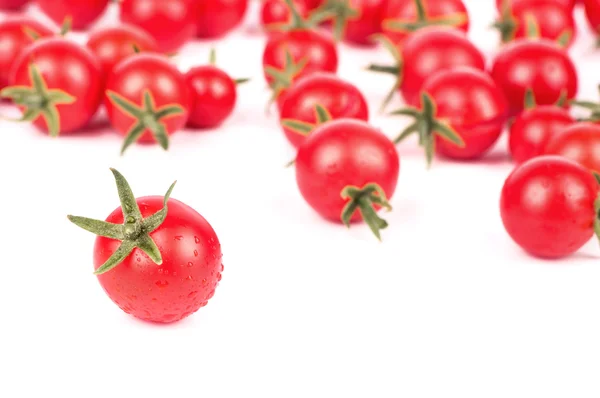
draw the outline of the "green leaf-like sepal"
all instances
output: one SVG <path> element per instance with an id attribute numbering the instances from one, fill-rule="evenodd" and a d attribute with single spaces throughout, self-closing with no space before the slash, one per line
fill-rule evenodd
<path id="1" fill-rule="evenodd" d="M 282 92 L 291 86 L 295 79 L 302 71 L 308 63 L 308 58 L 304 57 L 296 62 L 293 56 L 289 50 L 286 50 L 284 68 L 280 70 L 270 66 L 265 67 L 265 72 L 272 80 L 270 86 L 272 91 L 272 95 L 267 105 L 267 112 L 272 104 L 279 96 Z"/>
<path id="2" fill-rule="evenodd" d="M 352 7 L 349 0 L 326 0 L 321 7 L 316 10 L 316 15 L 322 15 L 325 13 L 329 13 L 333 22 L 333 26 L 334 38 L 337 40 L 341 40 L 345 33 L 348 22 L 360 18 L 360 11 Z"/>
<path id="3" fill-rule="evenodd" d="M 361 188 L 354 186 L 347 186 L 341 191 L 341 198 L 348 201 L 341 214 L 341 221 L 348 227 L 350 227 L 352 217 L 357 210 L 361 213 L 363 219 L 369 227 L 378 240 L 382 240 L 380 231 L 388 227 L 388 223 L 383 219 L 378 216 L 374 206 L 379 206 L 391 212 L 392 208 L 383 189 L 377 183 L 370 183 Z"/>
<path id="4" fill-rule="evenodd" d="M 332 120 L 332 116 L 326 108 L 319 104 L 315 104 L 315 117 L 316 123 L 311 123 L 299 120 L 291 119 L 282 119 L 281 122 L 282 126 L 294 132 L 304 136 L 308 136 L 316 127 L 329 121 Z"/>
<path id="5" fill-rule="evenodd" d="M 373 72 L 390 74 L 396 77 L 395 82 L 386 95 L 380 107 L 380 112 L 384 112 L 387 107 L 400 87 L 403 79 L 402 57 L 396 45 L 384 35 L 380 34 L 373 35 L 373 40 L 379 43 L 392 55 L 395 62 L 394 65 L 383 65 L 371 64 L 366 69 Z"/>

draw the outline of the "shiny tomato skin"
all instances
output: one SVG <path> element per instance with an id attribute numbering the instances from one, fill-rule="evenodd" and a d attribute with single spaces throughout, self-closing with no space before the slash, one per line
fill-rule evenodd
<path id="1" fill-rule="evenodd" d="M 572 9 L 568 8 L 553 0 L 531 0 L 519 2 L 512 7 L 512 14 L 517 22 L 517 28 L 514 35 L 514 39 L 525 38 L 528 36 L 527 31 L 527 17 L 530 16 L 535 20 L 539 28 L 540 33 L 540 37 L 555 41 L 568 32 L 571 36 L 566 46 L 570 46 L 576 38 L 576 29 Z"/>
<path id="2" fill-rule="evenodd" d="M 401 73 L 402 77 L 400 91 L 407 104 L 417 106 L 420 102 L 420 91 L 425 81 L 437 72 L 460 66 L 472 67 L 481 70 L 485 70 L 485 58 L 476 46 L 470 42 L 462 32 L 455 29 L 446 27 L 433 26 L 421 29 L 407 38 L 400 52 L 403 60 Z"/>
<path id="3" fill-rule="evenodd" d="M 349 0 L 349 6 L 358 13 L 357 17 L 348 20 L 345 31 L 344 38 L 348 42 L 360 45 L 370 45 L 375 44 L 371 36 L 381 32 L 382 17 L 384 8 L 386 4 L 387 0 Z"/>
<path id="4" fill-rule="evenodd" d="M 329 73 L 319 72 L 298 80 L 287 92 L 280 113 L 280 119 L 291 119 L 311 123 L 316 123 L 315 106 L 320 105 L 327 109 L 333 119 L 347 118 L 368 121 L 369 113 L 367 102 L 361 92 L 353 85 Z M 306 137 L 282 126 L 287 138 L 295 147 L 299 147 L 306 139 Z"/>
<path id="5" fill-rule="evenodd" d="M 566 128 L 550 140 L 545 149 L 545 153 L 549 155 L 558 155 L 573 160 L 592 171 L 600 173 L 600 125 L 591 123 L 576 123 Z"/>
<path id="6" fill-rule="evenodd" d="M 600 34 L 600 0 L 583 0 L 586 16 L 589 24 L 593 31 Z"/>
<path id="7" fill-rule="evenodd" d="M 185 127 L 188 118 L 191 102 L 189 89 L 186 83 L 185 76 L 171 63 L 167 57 L 158 54 L 146 53 L 141 53 L 126 59 L 117 65 L 109 76 L 107 81 L 106 90 L 114 92 L 142 107 L 144 91 L 149 90 L 153 96 L 156 108 L 176 104 L 180 105 L 185 112 L 168 118 L 163 121 L 169 136 Z M 107 96 L 105 102 L 109 118 L 113 127 L 123 135 L 127 134 L 137 121 L 116 107 Z M 150 131 L 146 131 L 137 142 L 144 143 L 154 143 L 155 139 Z"/>
<path id="8" fill-rule="evenodd" d="M 186 78 L 187 84 L 190 89 L 192 106 L 191 104 L 188 125 L 195 128 L 210 128 L 219 126 L 233 112 L 237 98 L 237 89 L 236 84 L 232 78 L 226 73 L 220 69 L 213 66 L 202 66 L 193 68 L 186 74 Z"/>
<path id="9" fill-rule="evenodd" d="M 193 38 L 196 30 L 196 24 L 195 17 L 197 4 L 203 3 L 192 0 L 123 0 L 120 7 L 120 20 L 126 23 L 138 26 L 153 36 L 157 43 L 161 52 L 167 53 L 176 51 Z"/>
<path id="10" fill-rule="evenodd" d="M 340 222 L 341 214 L 347 201 L 341 198 L 341 192 L 347 186 L 351 185 L 361 187 L 370 183 L 380 184 L 388 199 L 392 197 L 396 189 L 400 166 L 399 157 L 394 145 L 385 135 L 365 122 L 352 119 L 340 119 L 320 125 L 301 145 L 295 162 L 297 183 L 302 196 L 313 209 L 324 218 L 333 221 Z M 352 216 L 352 221 L 360 221 L 362 217 L 359 211 Z"/>
<path id="11" fill-rule="evenodd" d="M 551 259 L 564 257 L 575 252 L 590 240 L 594 233 L 593 228 L 595 216 L 594 203 L 598 194 L 598 184 L 592 174 L 582 166 L 573 161 L 557 156 L 541 156 L 530 160 L 517 167 L 507 179 L 502 190 L 500 207 L 502 220 L 507 232 L 518 245 L 534 256 Z"/>
<path id="12" fill-rule="evenodd" d="M 495 59 L 490 73 L 498 85 L 502 88 L 508 101 L 513 114 L 517 114 L 524 109 L 526 91 L 532 89 L 537 105 L 553 105 L 560 99 L 562 92 L 566 93 L 567 99 L 572 99 L 576 96 L 578 89 L 578 82 L 577 71 L 573 62 L 566 51 L 551 41 L 540 39 L 533 40 L 521 39 L 508 44 L 502 49 Z"/>
<path id="13" fill-rule="evenodd" d="M 26 48 L 12 66 L 8 83 L 12 86 L 32 86 L 29 74 L 29 64 L 34 62 L 43 77 L 48 88 L 62 90 L 77 99 L 71 104 L 58 104 L 57 108 L 60 116 L 60 134 L 75 132 L 86 126 L 95 115 L 101 103 L 104 87 L 101 67 L 97 59 L 88 49 L 61 37 L 52 37 L 38 40 Z M 47 126 L 44 117 L 38 117 L 33 123 L 40 129 L 47 131 Z"/>
<path id="14" fill-rule="evenodd" d="M 284 70 L 287 50 L 291 53 L 296 64 L 306 57 L 307 61 L 305 66 L 295 78 L 299 78 L 318 71 L 329 72 L 336 73 L 338 66 L 338 58 L 336 45 L 332 38 L 328 35 L 320 31 L 303 29 L 301 30 L 294 30 L 269 37 L 263 55 L 263 67 L 270 66 L 280 70 Z M 266 80 L 270 83 L 273 79 L 265 73 Z"/>
<path id="15" fill-rule="evenodd" d="M 29 3 L 29 0 L 0 0 L 0 10 L 13 11 L 19 10 Z"/>
<path id="16" fill-rule="evenodd" d="M 181 320 L 205 306 L 214 294 L 223 270 L 221 246 L 217 236 L 210 224 L 192 208 L 177 200 L 169 199 L 167 217 L 161 226 L 150 234 L 162 254 L 163 264 L 156 265 L 144 252 L 137 248 L 120 264 L 108 272 L 97 276 L 100 284 L 112 301 L 125 312 L 143 320 L 161 323 L 169 323 Z M 97 237 L 94 250 L 94 269 L 98 269 L 116 250 L 122 242 L 104 237 Z M 152 196 L 139 198 L 136 201 L 144 218 L 151 216 L 163 208 L 163 197 Z M 106 222 L 123 224 L 123 214 L 120 206 L 109 215 Z"/>
<path id="17" fill-rule="evenodd" d="M 532 109 L 523 111 L 515 120 L 510 128 L 509 147 L 513 158 L 517 163 L 521 163 L 538 156 L 543 155 L 547 144 L 554 137 L 567 127 L 575 123 L 575 120 L 566 109 L 551 105 L 539 106 Z"/>
<path id="18" fill-rule="evenodd" d="M 286 24 L 290 23 L 290 18 L 291 14 L 284 0 L 266 0 L 262 2 L 261 11 L 261 24 L 266 31 L 271 32 L 276 32 L 278 27 L 282 24 Z M 305 17 L 309 14 L 304 2 L 300 1 L 293 1 L 296 7 L 301 16 Z"/>
<path id="19" fill-rule="evenodd" d="M 565 7 L 566 7 L 570 10 L 573 10 L 574 6 L 575 6 L 576 0 L 551 0 L 556 4 Z M 516 6 L 520 4 L 525 4 L 530 3 L 533 1 L 531 0 L 508 0 L 511 8 Z M 496 0 L 496 6 L 499 12 L 502 10 L 504 0 Z"/>
<path id="20" fill-rule="evenodd" d="M 26 33 L 27 28 L 34 31 L 41 37 L 49 37 L 55 34 L 53 31 L 44 25 L 32 18 L 24 15 L 7 16 L 7 18 L 0 22 L 0 88 L 5 87 L 8 83 L 10 69 L 14 62 L 27 46 L 35 41 Z"/>
<path id="21" fill-rule="evenodd" d="M 241 23 L 246 13 L 248 6 L 248 0 L 204 0 L 197 1 L 198 5 L 196 22 L 197 28 L 197 36 L 206 39 L 213 39 L 222 37 Z"/>
<path id="22" fill-rule="evenodd" d="M 412 32 L 395 31 L 386 27 L 386 21 L 392 20 L 406 22 L 414 22 L 417 18 L 417 11 L 414 0 L 388 0 L 386 3 L 382 13 L 382 31 L 391 41 L 400 46 L 402 45 L 404 41 Z M 464 22 L 455 27 L 465 32 L 469 31 L 469 20 L 467 10 L 462 0 L 423 0 L 427 16 L 431 20 L 432 20 L 460 14 L 466 17 Z"/>
<path id="23" fill-rule="evenodd" d="M 88 40 L 87 45 L 98 58 L 102 65 L 105 75 L 108 75 L 117 64 L 123 60 L 135 54 L 134 46 L 142 52 L 158 52 L 158 44 L 151 35 L 136 26 L 123 24 L 122 25 L 113 27 L 99 29 L 91 33 Z"/>
<path id="24" fill-rule="evenodd" d="M 436 134 L 436 152 L 449 158 L 467 160 L 476 159 L 484 155 L 496 142 L 502 133 L 507 113 L 507 104 L 502 92 L 495 83 L 485 72 L 468 67 L 459 67 L 439 72 L 426 81 L 421 91 L 430 95 L 436 107 L 436 118 L 449 124 L 464 141 L 465 147 L 460 147 Z"/>
<path id="25" fill-rule="evenodd" d="M 103 14 L 109 3 L 109 0 L 35 0 L 37 4 L 44 13 L 50 17 L 53 21 L 59 25 L 63 23 L 66 17 L 72 17 L 72 28 L 75 30 L 84 30 L 97 20 Z"/>

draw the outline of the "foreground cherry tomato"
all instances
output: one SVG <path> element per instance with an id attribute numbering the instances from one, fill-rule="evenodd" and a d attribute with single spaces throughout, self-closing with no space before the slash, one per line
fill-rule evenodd
<path id="1" fill-rule="evenodd" d="M 600 34 L 600 0 L 584 0 L 583 2 L 585 6 L 585 11 L 587 19 L 592 30 L 598 34 Z"/>
<path id="2" fill-rule="evenodd" d="M 157 41 L 160 51 L 165 53 L 172 52 L 177 50 L 194 37 L 196 30 L 196 9 L 199 4 L 203 4 L 204 0 L 199 2 L 192 0 L 122 0 L 120 8 L 120 15 L 121 21 L 138 26 L 150 34 Z"/>
<path id="3" fill-rule="evenodd" d="M 419 135 L 421 144 L 425 147 L 428 164 L 432 161 L 434 149 L 441 155 L 455 159 L 475 159 L 484 155 L 498 139 L 503 129 L 507 114 L 507 104 L 502 92 L 495 83 L 485 72 L 469 67 L 459 67 L 449 70 L 438 72 L 426 81 L 422 88 L 420 109 L 408 108 L 393 112 L 395 114 L 411 116 L 416 120 L 395 141 L 399 142 L 414 132 Z"/>
<path id="4" fill-rule="evenodd" d="M 125 312 L 143 320 L 162 323 L 171 323 L 187 317 L 206 305 L 213 296 L 220 280 L 223 269 L 221 247 L 215 232 L 209 223 L 196 211 L 182 202 L 169 198 L 175 184 L 171 186 L 164 198 L 159 196 L 135 198 L 126 180 L 118 171 L 111 169 L 116 180 L 121 206 L 112 212 L 105 221 L 69 216 L 70 221 L 78 226 L 97 235 L 94 250 L 94 269 L 100 283 L 111 300 Z"/>
<path id="5" fill-rule="evenodd" d="M 327 0 L 319 10 L 333 13 L 333 24 L 334 36 L 338 39 L 344 39 L 351 43 L 361 45 L 370 45 L 375 43 L 372 38 L 372 36 L 381 32 L 382 16 L 387 0 Z"/>
<path id="6" fill-rule="evenodd" d="M 136 26 L 123 24 L 115 27 L 103 28 L 91 33 L 86 45 L 96 54 L 102 65 L 104 71 L 107 76 L 118 63 L 139 51 L 144 52 L 158 52 L 158 46 L 155 40 L 146 32 Z"/>
<path id="7" fill-rule="evenodd" d="M 9 73 L 12 65 L 24 49 L 29 45 L 34 42 L 34 37 L 48 37 L 55 34 L 52 30 L 30 17 L 22 15 L 10 16 L 0 22 L 0 89 L 8 85 Z"/>
<path id="8" fill-rule="evenodd" d="M 280 32 L 282 27 L 291 23 L 292 21 L 290 11 L 284 0 L 266 0 L 262 2 L 261 15 L 261 23 L 264 29 L 268 32 Z M 308 11 L 305 7 L 304 2 L 295 0 L 294 4 L 299 14 L 305 18 L 308 16 Z"/>
<path id="9" fill-rule="evenodd" d="M 454 68 L 460 66 L 466 66 L 485 71 L 485 59 L 481 52 L 467 38 L 461 31 L 447 27 L 433 26 L 421 29 L 408 37 L 400 50 L 387 40 L 383 42 L 395 58 L 396 64 L 392 66 L 370 65 L 369 70 L 393 74 L 398 77 L 396 83 L 384 102 L 384 107 L 388 104 L 397 88 L 399 88 L 406 103 L 412 106 L 417 106 L 420 101 L 420 93 L 423 83 L 431 76 L 437 72 Z"/>
<path id="10" fill-rule="evenodd" d="M 87 125 L 96 113 L 102 100 L 103 86 L 101 66 L 95 57 L 88 49 L 61 37 L 53 37 L 38 40 L 26 48 L 15 62 L 11 70 L 9 81 L 11 86 L 2 90 L 2 96 L 12 99 L 14 103 L 24 109 L 23 121 L 33 121 L 36 126 L 49 132 L 51 136 L 56 136 L 60 133 L 76 132 Z"/>
<path id="11" fill-rule="evenodd" d="M 493 63 L 491 74 L 498 86 L 502 88 L 511 108 L 512 114 L 517 114 L 524 109 L 525 94 L 528 90 L 532 90 L 538 105 L 553 105 L 562 98 L 571 99 L 576 96 L 578 89 L 578 79 L 576 69 L 571 59 L 566 51 L 550 41 L 542 39 L 531 40 L 527 39 L 521 39 L 508 44 L 500 52 Z"/>
<path id="12" fill-rule="evenodd" d="M 573 160 L 592 171 L 600 172 L 600 125 L 591 123 L 576 123 L 563 129 L 560 133 L 553 136 L 545 148 L 545 153 L 549 155 L 559 155 Z"/>
<path id="13" fill-rule="evenodd" d="M 594 203 L 598 196 L 598 183 L 592 174 L 587 169 L 575 162 L 559 156 L 541 156 L 528 161 L 516 168 L 505 182 L 501 196 L 501 215 L 506 230 L 515 242 L 532 255 L 545 258 L 560 258 L 574 253 L 592 238 L 595 229 L 600 231 Z"/>
<path id="14" fill-rule="evenodd" d="M 363 95 L 354 85 L 342 80 L 333 74 L 320 72 L 313 74 L 302 79 L 292 86 L 287 92 L 281 109 L 280 116 L 281 121 L 290 120 L 301 123 L 308 127 L 309 133 L 317 122 L 315 107 L 319 104 L 329 113 L 329 117 L 336 119 L 347 118 L 368 121 L 369 117 L 368 105 Z M 302 131 L 296 131 L 281 124 L 287 138 L 295 147 L 299 147 L 306 138 Z"/>
<path id="15" fill-rule="evenodd" d="M 387 223 L 378 216 L 376 210 L 381 207 L 390 208 L 387 199 L 392 197 L 397 185 L 400 167 L 398 154 L 392 142 L 382 133 L 365 122 L 351 119 L 341 119 L 325 123 L 318 127 L 300 146 L 296 160 L 296 176 L 299 189 L 307 203 L 324 218 L 346 224 L 363 219 L 369 226 L 375 235 L 380 239 L 380 230 L 387 227 Z"/>
<path id="16" fill-rule="evenodd" d="M 197 27 L 197 36 L 201 38 L 212 39 L 221 37 L 233 29 L 241 23 L 246 13 L 248 6 L 248 0 L 203 0 L 197 2 L 198 6 L 196 23 Z"/>
<path id="17" fill-rule="evenodd" d="M 382 19 L 382 29 L 384 34 L 394 43 L 401 46 L 405 39 L 413 32 L 430 25 L 441 25 L 452 26 L 467 32 L 469 28 L 469 18 L 467 10 L 462 0 L 388 0 L 383 10 Z"/>
<path id="18" fill-rule="evenodd" d="M 523 112 L 516 118 L 510 129 L 509 147 L 513 158 L 517 163 L 521 163 L 530 159 L 544 154 L 544 151 L 549 141 L 568 126 L 572 125 L 575 121 L 568 111 L 563 108 L 551 105 L 538 106 Z"/>
<path id="19" fill-rule="evenodd" d="M 109 3 L 109 0 L 35 0 L 40 9 L 54 21 L 58 24 L 62 24 L 66 17 L 72 18 L 72 28 L 76 30 L 82 30 L 88 27 L 98 19 L 104 12 Z"/>
<path id="20" fill-rule="evenodd" d="M 4 10 L 13 11 L 18 10 L 25 6 L 30 1 L 28 0 L 0 0 L 0 10 Z"/>
<path id="21" fill-rule="evenodd" d="M 105 102 L 110 120 L 114 128 L 126 137 L 122 149 L 122 153 L 134 142 L 138 141 L 144 143 L 158 142 L 164 149 L 168 149 L 168 136 L 182 129 L 187 121 L 191 104 L 190 95 L 184 75 L 173 65 L 169 61 L 167 57 L 150 53 L 141 53 L 126 59 L 117 65 L 109 76 L 107 83 L 107 97 Z"/>
<path id="22" fill-rule="evenodd" d="M 506 5 L 511 8 L 519 4 L 532 2 L 532 0 L 496 0 L 497 9 L 501 12 Z M 551 0 L 556 4 L 567 8 L 570 10 L 572 10 L 577 0 Z"/>

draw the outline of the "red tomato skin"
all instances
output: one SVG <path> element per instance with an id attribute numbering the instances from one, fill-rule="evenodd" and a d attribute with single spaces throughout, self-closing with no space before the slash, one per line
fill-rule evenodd
<path id="1" fill-rule="evenodd" d="M 600 125 L 589 123 L 576 123 L 566 128 L 551 139 L 545 149 L 545 153 L 549 155 L 558 155 L 572 160 L 578 163 L 592 171 L 600 172 Z"/>
<path id="2" fill-rule="evenodd" d="M 284 0 L 266 0 L 262 2 L 261 13 L 261 24 L 267 32 L 272 33 L 277 28 L 279 24 L 286 24 L 290 23 L 290 17 L 291 15 L 287 6 Z M 304 2 L 300 1 L 293 1 L 296 7 L 301 16 L 305 17 L 309 14 Z"/>
<path id="3" fill-rule="evenodd" d="M 164 323 L 171 323 L 185 318 L 207 304 L 214 294 L 223 270 L 221 246 L 217 236 L 210 224 L 192 208 L 177 200 L 171 198 L 168 203 L 168 214 L 162 225 L 150 234 L 162 254 L 163 265 L 156 265 L 144 252 L 137 248 L 119 265 L 107 273 L 98 275 L 99 282 L 111 300 L 125 312 L 145 321 Z M 97 237 L 94 250 L 94 269 L 98 269 L 116 250 L 122 242 L 104 237 Z M 136 199 L 144 219 L 163 209 L 163 197 L 151 196 Z M 119 207 L 109 215 L 106 221 L 119 224 L 123 223 L 122 209 Z"/>
<path id="4" fill-rule="evenodd" d="M 280 70 L 284 69 L 287 50 L 291 53 L 295 62 L 298 62 L 305 57 L 309 60 L 303 69 L 296 77 L 306 76 L 317 71 L 329 72 L 336 73 L 338 66 L 338 57 L 335 43 L 332 38 L 323 32 L 312 30 L 294 30 L 284 33 L 270 36 L 265 48 L 263 55 L 263 67 L 270 66 Z M 272 82 L 272 78 L 265 73 L 265 78 L 269 84 Z"/>
<path id="5" fill-rule="evenodd" d="M 584 0 L 583 2 L 585 7 L 585 11 L 588 22 L 593 31 L 600 34 L 600 0 Z"/>
<path id="6" fill-rule="evenodd" d="M 535 19 L 539 27 L 540 37 L 555 41 L 566 32 L 570 32 L 571 36 L 567 45 L 570 46 L 575 39 L 577 34 L 572 9 L 558 3 L 554 0 L 530 0 L 519 2 L 513 6 L 512 13 L 517 22 L 518 27 L 513 38 L 527 38 L 527 30 L 526 19 L 529 14 Z"/>
<path id="7" fill-rule="evenodd" d="M 195 12 L 197 5 L 203 3 L 192 0 L 123 0 L 120 7 L 120 20 L 126 23 L 138 26 L 153 36 L 157 43 L 160 51 L 164 53 L 174 52 L 180 48 L 194 37 L 196 29 Z"/>
<path id="8" fill-rule="evenodd" d="M 212 66 L 202 66 L 191 69 L 186 75 L 187 84 L 190 89 L 192 102 L 188 123 L 189 126 L 197 128 L 210 128 L 219 126 L 233 112 L 237 98 L 237 89 L 236 84 L 232 78 L 222 70 Z"/>
<path id="9" fill-rule="evenodd" d="M 307 10 L 313 10 L 317 8 L 323 4 L 324 0 L 301 0 L 299 1 L 303 2 Z"/>
<path id="10" fill-rule="evenodd" d="M 408 22 L 412 21 L 416 21 L 417 12 L 414 0 L 388 0 L 382 12 L 382 31 L 391 41 L 400 46 L 401 46 L 406 38 L 410 36 L 411 32 L 400 32 L 392 30 L 386 28 L 385 21 L 390 20 L 399 20 Z M 463 14 L 467 16 L 466 21 L 455 28 L 468 32 L 469 26 L 468 12 L 462 0 L 423 0 L 428 18 L 433 19 L 445 17 L 450 15 Z"/>
<path id="11" fill-rule="evenodd" d="M 196 22 L 197 28 L 197 36 L 201 38 L 210 39 L 218 38 L 222 37 L 241 23 L 246 13 L 248 6 L 248 0 L 203 0 L 197 2 L 198 6 Z"/>
<path id="12" fill-rule="evenodd" d="M 422 91 L 429 94 L 436 105 L 436 118 L 449 123 L 461 137 L 466 144 L 462 148 L 436 135 L 436 150 L 439 154 L 454 159 L 469 160 L 476 159 L 482 156 L 496 143 L 502 132 L 507 113 L 507 104 L 502 92 L 493 81 L 485 72 L 467 67 L 458 67 L 453 69 L 439 72 L 425 82 Z"/>
<path id="13" fill-rule="evenodd" d="M 300 80 L 290 88 L 286 94 L 281 110 L 280 119 L 292 119 L 310 123 L 316 123 L 315 106 L 319 104 L 328 110 L 333 119 L 347 118 L 368 121 L 369 113 L 367 102 L 361 92 L 353 85 L 340 79 L 336 75 L 322 72 L 318 72 Z M 299 147 L 306 139 L 306 137 L 282 126 L 287 138 L 295 147 Z"/>
<path id="14" fill-rule="evenodd" d="M 448 70 L 460 66 L 472 67 L 481 70 L 485 70 L 485 59 L 481 52 L 467 38 L 462 32 L 452 28 L 434 26 L 421 29 L 407 38 L 401 50 L 403 62 L 402 67 L 402 79 L 400 87 L 400 91 L 406 103 L 412 106 L 418 106 L 420 102 L 420 91 L 425 81 L 435 73 L 444 70 Z"/>
<path id="15" fill-rule="evenodd" d="M 142 52 L 158 52 L 158 44 L 151 35 L 136 26 L 123 24 L 123 25 L 108 28 L 104 28 L 91 33 L 86 46 L 94 53 L 101 62 L 105 75 L 108 75 L 117 64 L 123 60 L 135 54 L 134 45 Z"/>
<path id="16" fill-rule="evenodd" d="M 345 32 L 344 39 L 351 43 L 361 45 L 374 45 L 375 43 L 371 36 L 378 33 L 381 33 L 381 29 L 383 10 L 387 0 L 350 0 L 350 6 L 358 12 L 358 17 L 348 20 Z"/>
<path id="17" fill-rule="evenodd" d="M 34 31 L 42 37 L 51 37 L 54 33 L 52 30 L 30 17 L 23 15 L 7 16 L 7 18 L 0 22 L 0 88 L 5 87 L 9 81 L 9 73 L 12 65 L 26 47 L 34 42 L 26 33 L 26 28 Z"/>
<path id="18" fill-rule="evenodd" d="M 29 3 L 29 0 L 0 0 L 0 10 L 13 11 L 14 11 L 18 10 L 22 8 L 28 3 Z"/>
<path id="19" fill-rule="evenodd" d="M 67 16 L 72 17 L 72 28 L 75 30 L 82 30 L 88 27 L 98 19 L 103 14 L 109 3 L 109 0 L 36 0 L 37 6 L 58 25 L 62 24 Z"/>
<path id="20" fill-rule="evenodd" d="M 503 90 L 511 108 L 511 113 L 517 114 L 524 109 L 525 96 L 528 89 L 532 89 L 537 105 L 553 105 L 560 99 L 562 91 L 566 90 L 568 100 L 576 96 L 578 89 L 578 80 L 576 68 L 566 51 L 551 41 L 541 39 L 535 40 L 521 39 L 508 44 L 500 51 L 493 64 L 491 74 L 496 82 Z"/>
<path id="21" fill-rule="evenodd" d="M 509 146 L 513 159 L 520 164 L 532 158 L 543 155 L 547 144 L 554 137 L 560 133 L 567 127 L 575 123 L 574 119 L 566 109 L 551 105 L 538 106 L 530 110 L 526 110 L 517 117 L 510 128 Z"/>
<path id="22" fill-rule="evenodd" d="M 9 79 L 10 86 L 31 86 L 29 71 L 29 63 L 35 63 L 44 79 L 49 89 L 60 89 L 75 97 L 76 101 L 71 104 L 59 104 L 57 107 L 60 117 L 61 134 L 76 132 L 87 125 L 96 113 L 101 103 L 104 87 L 101 67 L 97 59 L 88 49 L 61 37 L 51 37 L 38 40 L 26 48 L 12 66 Z M 47 132 L 47 126 L 44 118 L 39 117 L 34 121 L 34 125 Z"/>
<path id="23" fill-rule="evenodd" d="M 378 183 L 385 192 L 388 199 L 392 197 L 396 189 L 400 167 L 399 156 L 393 143 L 383 134 L 365 122 L 352 119 L 340 119 L 320 125 L 304 142 L 299 149 L 295 164 L 297 184 L 302 195 L 309 205 L 319 214 L 326 219 L 341 223 L 341 213 L 347 202 L 340 195 L 342 190 L 350 184 L 361 188 L 368 183 Z M 359 211 L 352 216 L 352 222 L 363 220 Z"/>
<path id="24" fill-rule="evenodd" d="M 565 7 L 567 7 L 570 11 L 574 8 L 576 1 L 574 0 L 551 0 L 556 4 Z M 509 0 L 511 8 L 512 8 L 518 5 L 523 4 L 531 3 L 533 1 L 531 0 Z M 500 10 L 501 12 L 503 5 L 503 1 L 505 0 L 496 0 L 496 6 L 499 12 Z"/>
<path id="25" fill-rule="evenodd" d="M 598 194 L 598 183 L 589 171 L 575 162 L 558 156 L 542 156 L 530 160 L 517 167 L 507 179 L 502 190 L 500 207 L 502 220 L 507 232 L 518 245 L 534 256 L 551 259 L 564 257 L 575 252 L 588 242 L 593 235 L 593 228 L 595 216 L 594 202 Z"/>
<path id="26" fill-rule="evenodd" d="M 188 119 L 191 102 L 190 95 L 184 75 L 162 55 L 149 53 L 141 53 L 126 59 L 117 65 L 109 76 L 107 82 L 106 90 L 115 92 L 139 106 L 142 104 L 144 91 L 149 90 L 153 95 L 156 108 L 168 105 L 179 104 L 184 110 L 183 114 L 173 116 L 162 121 L 166 127 L 168 134 L 170 135 L 184 128 Z M 126 135 L 137 121 L 114 106 L 106 95 L 105 104 L 109 118 L 113 127 L 123 135 Z M 144 143 L 154 143 L 155 140 L 150 131 L 146 131 L 137 142 Z"/>

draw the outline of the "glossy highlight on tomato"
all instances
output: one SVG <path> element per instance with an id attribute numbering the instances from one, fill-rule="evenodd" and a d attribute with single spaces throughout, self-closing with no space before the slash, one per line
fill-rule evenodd
<path id="1" fill-rule="evenodd" d="M 60 26 L 67 17 L 72 18 L 72 28 L 76 30 L 82 30 L 88 27 L 98 19 L 103 14 L 109 3 L 109 0 L 35 0 L 40 9 L 56 23 Z"/>
<path id="2" fill-rule="evenodd" d="M 545 154 L 552 155 L 558 155 L 573 160 L 592 171 L 600 173 L 600 125 L 592 123 L 577 123 L 564 128 L 560 133 L 555 135 L 548 143 L 545 149 Z"/>

